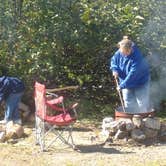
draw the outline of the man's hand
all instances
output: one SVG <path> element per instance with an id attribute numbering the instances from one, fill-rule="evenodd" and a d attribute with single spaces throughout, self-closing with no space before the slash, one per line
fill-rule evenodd
<path id="1" fill-rule="evenodd" d="M 118 78 L 118 73 L 114 71 L 113 72 L 113 76 L 116 78 Z"/>

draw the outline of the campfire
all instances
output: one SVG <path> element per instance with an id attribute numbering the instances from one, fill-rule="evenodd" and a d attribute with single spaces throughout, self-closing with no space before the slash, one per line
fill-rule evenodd
<path id="1" fill-rule="evenodd" d="M 150 139 L 154 139 L 154 140 L 158 139 L 161 141 L 166 141 L 166 123 L 160 121 L 160 119 L 150 114 L 149 115 L 145 117 L 139 114 L 135 114 L 131 116 L 119 117 L 120 116 L 114 118 L 110 117 L 103 118 L 101 135 L 104 136 L 105 136 L 106 140 L 109 140 L 109 138 L 112 138 L 113 140 L 124 139 L 126 140 L 131 139 L 135 141 L 141 142 Z"/>

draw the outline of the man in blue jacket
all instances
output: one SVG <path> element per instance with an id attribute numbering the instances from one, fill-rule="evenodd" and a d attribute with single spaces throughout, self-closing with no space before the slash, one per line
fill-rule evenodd
<path id="1" fill-rule="evenodd" d="M 117 88 L 118 90 L 122 90 L 123 99 L 126 112 L 133 113 L 144 113 L 149 111 L 149 83 L 150 79 L 149 66 L 136 45 L 130 40 L 128 38 L 124 38 L 123 40 L 118 43 L 119 44 L 119 48 L 115 53 L 111 59 L 110 66 L 110 70 L 111 68 L 114 77 L 119 78 L 119 85 Z"/>
<path id="2" fill-rule="evenodd" d="M 16 77 L 12 77 L 2 76 L 0 78 L 0 103 L 2 103 L 4 101 L 6 105 L 5 117 L 4 120 L 0 121 L 1 125 L 3 122 L 4 124 L 10 122 L 8 121 L 13 121 L 14 123 L 21 124 L 21 120 L 18 109 L 19 105 L 19 103 L 23 94 L 25 88 L 23 82 L 17 78 Z"/>

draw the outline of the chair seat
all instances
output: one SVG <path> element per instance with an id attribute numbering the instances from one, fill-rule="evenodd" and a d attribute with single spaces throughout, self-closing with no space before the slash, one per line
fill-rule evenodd
<path id="1" fill-rule="evenodd" d="M 46 115 L 44 118 L 44 121 L 49 122 L 47 123 L 53 124 L 59 126 L 65 126 L 70 124 L 76 121 L 76 118 L 72 117 L 71 116 L 69 113 L 64 113 L 66 114 L 63 113 L 55 116 L 50 116 Z M 42 114 L 38 115 L 40 114 L 37 115 L 42 119 L 43 119 L 41 115 Z"/>
<path id="2" fill-rule="evenodd" d="M 63 99 L 63 96 L 59 96 L 53 93 L 47 92 L 46 94 L 46 90 L 45 85 L 38 82 L 35 82 L 35 87 L 34 85 L 35 91 L 34 90 L 35 108 L 35 128 L 36 140 L 36 144 L 39 144 L 42 151 L 46 150 L 47 149 L 58 139 L 63 143 L 69 146 L 74 149 L 75 149 L 75 145 L 72 137 L 73 125 L 76 121 L 77 117 L 76 106 L 77 108 L 78 103 L 76 103 L 69 107 L 65 107 Z M 49 131 L 50 132 L 53 131 L 52 133 L 56 135 L 54 136 L 52 140 L 48 135 Z M 55 128 L 58 129 L 58 128 L 61 130 L 54 130 Z M 63 134 L 64 131 L 66 131 L 66 134 Z M 49 130 L 47 130 L 48 128 L 49 126 Z"/>

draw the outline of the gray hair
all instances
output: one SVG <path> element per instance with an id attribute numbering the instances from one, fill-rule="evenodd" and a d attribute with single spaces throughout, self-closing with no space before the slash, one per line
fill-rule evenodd
<path id="1" fill-rule="evenodd" d="M 127 49 L 131 49 L 133 44 L 133 42 L 127 38 L 124 38 L 118 43 L 119 47 Z"/>

